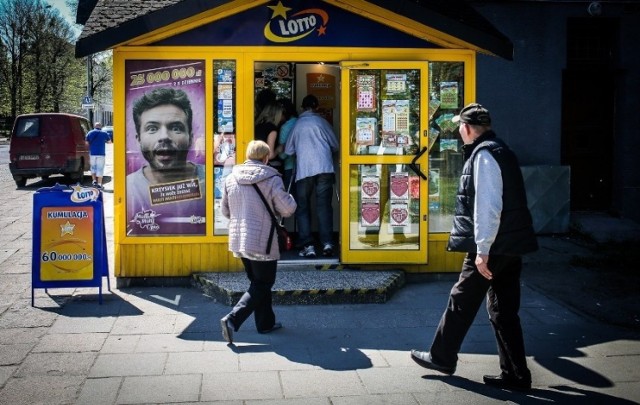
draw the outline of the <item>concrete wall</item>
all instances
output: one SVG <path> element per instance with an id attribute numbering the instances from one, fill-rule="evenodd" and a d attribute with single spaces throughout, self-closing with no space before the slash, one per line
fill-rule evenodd
<path id="1" fill-rule="evenodd" d="M 590 17 L 587 11 L 588 2 L 551 2 L 529 1 L 493 2 L 475 1 L 471 4 L 514 43 L 514 61 L 510 62 L 496 57 L 478 55 L 478 76 L 477 99 L 489 108 L 495 121 L 493 129 L 509 143 L 518 155 L 522 165 L 561 165 L 561 120 L 562 72 L 566 65 L 566 22 L 569 17 Z M 638 41 L 640 37 L 640 10 L 638 6 L 603 2 L 603 17 L 618 18 L 620 22 L 620 47 L 616 93 L 616 126 L 614 138 L 613 197 L 612 212 L 640 222 L 640 166 L 636 155 L 640 145 L 640 48 Z"/>

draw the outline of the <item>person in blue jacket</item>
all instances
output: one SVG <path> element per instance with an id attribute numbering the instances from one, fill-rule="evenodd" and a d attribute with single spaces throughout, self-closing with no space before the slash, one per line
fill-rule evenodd
<path id="1" fill-rule="evenodd" d="M 108 133 L 102 130 L 102 124 L 99 122 L 95 122 L 94 129 L 88 132 L 85 139 L 90 152 L 90 168 L 92 179 L 92 185 L 99 188 L 102 188 L 102 183 L 104 172 L 106 153 L 106 144 L 111 143 L 111 139 Z"/>

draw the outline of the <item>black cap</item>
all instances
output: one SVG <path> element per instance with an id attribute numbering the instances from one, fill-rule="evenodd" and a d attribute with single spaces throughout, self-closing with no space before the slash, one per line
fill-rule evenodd
<path id="1" fill-rule="evenodd" d="M 319 104 L 318 100 L 314 95 L 310 94 L 306 96 L 305 96 L 302 101 L 302 108 L 305 109 L 309 109 L 309 108 L 313 109 L 317 108 Z"/>
<path id="2" fill-rule="evenodd" d="M 463 108 L 460 113 L 452 118 L 452 122 L 457 123 L 460 121 L 466 123 L 470 125 L 481 125 L 485 126 L 491 124 L 491 118 L 488 110 L 481 105 L 477 103 L 471 103 Z"/>

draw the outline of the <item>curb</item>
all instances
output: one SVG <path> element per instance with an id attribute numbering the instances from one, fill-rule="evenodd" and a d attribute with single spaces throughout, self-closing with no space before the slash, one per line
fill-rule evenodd
<path id="1" fill-rule="evenodd" d="M 387 302 L 395 292 L 405 284 L 405 273 L 401 270 L 375 271 L 329 270 L 318 271 L 310 270 L 291 270 L 280 271 L 278 276 L 279 280 L 286 278 L 281 284 L 289 284 L 292 280 L 294 285 L 287 288 L 278 288 L 278 281 L 272 292 L 272 299 L 274 304 L 285 305 L 323 305 L 332 304 L 375 303 L 379 304 Z M 234 305 L 244 293 L 248 284 L 244 272 L 227 273 L 200 273 L 192 275 L 192 285 L 217 302 L 230 306 Z M 308 286 L 316 286 L 324 284 L 316 279 L 328 273 L 341 274 L 341 280 L 337 280 L 335 285 L 324 288 L 312 288 Z M 365 286 L 358 285 L 363 277 L 367 278 L 371 276 L 372 282 Z M 349 285 L 354 287 L 346 287 L 338 285 L 340 281 Z"/>

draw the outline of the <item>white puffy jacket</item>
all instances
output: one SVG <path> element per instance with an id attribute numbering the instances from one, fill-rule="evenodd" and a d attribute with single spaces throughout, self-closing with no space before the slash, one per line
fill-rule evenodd
<path id="1" fill-rule="evenodd" d="M 265 255 L 268 241 L 272 226 L 272 220 L 260 197 L 252 184 L 257 184 L 276 216 L 289 217 L 295 212 L 297 205 L 293 197 L 285 190 L 281 176 L 277 170 L 259 161 L 247 160 L 243 164 L 234 166 L 232 172 L 227 178 L 223 189 L 221 209 L 224 216 L 230 219 L 229 226 L 229 251 L 235 252 Z M 277 237 L 274 233 L 270 250 L 267 256 L 273 260 L 278 260 L 280 256 Z"/>

